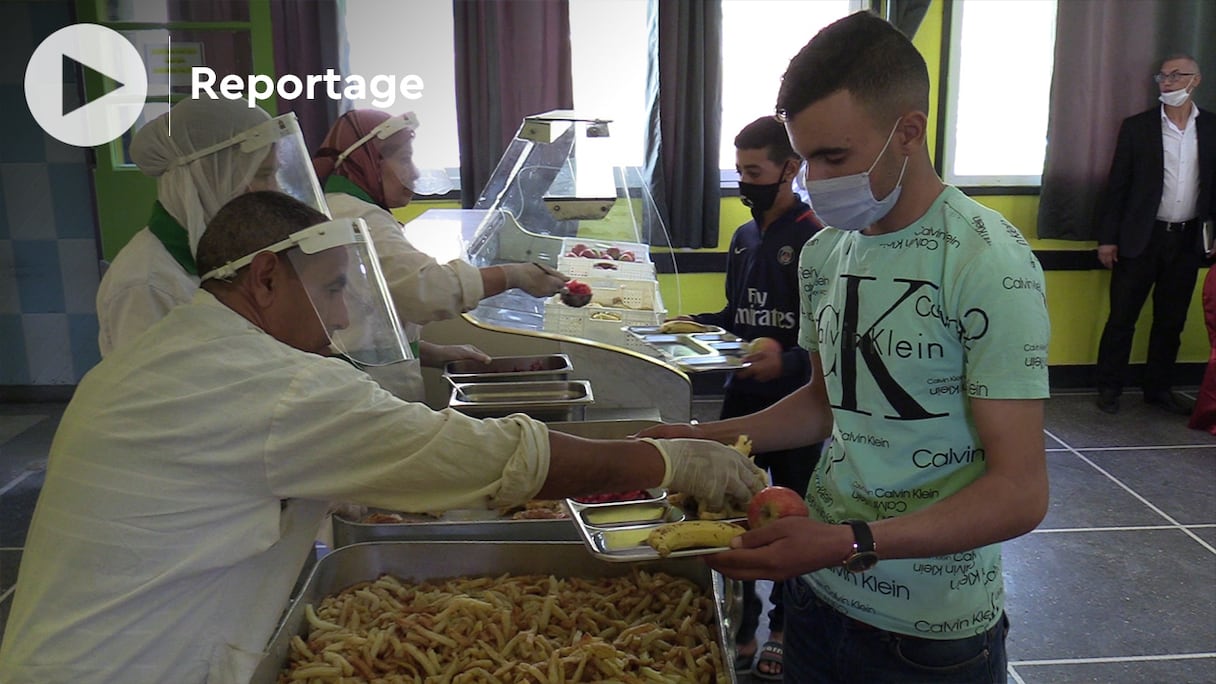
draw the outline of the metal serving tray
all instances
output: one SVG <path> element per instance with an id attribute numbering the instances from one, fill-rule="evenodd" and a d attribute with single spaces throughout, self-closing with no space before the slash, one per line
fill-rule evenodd
<path id="1" fill-rule="evenodd" d="M 571 519 L 517 519 L 501 517 L 496 511 L 451 511 L 439 517 L 403 514 L 407 521 L 400 523 L 364 523 L 347 519 L 336 515 L 332 517 L 334 549 L 364 542 L 383 541 L 577 541 L 581 538 Z"/>
<path id="2" fill-rule="evenodd" d="M 662 333 L 657 326 L 631 326 L 625 329 L 633 337 L 648 347 L 654 349 L 660 357 L 669 363 L 689 372 L 720 370 L 736 370 L 749 366 L 740 359 L 746 354 L 747 342 L 720 327 L 710 326 L 708 331 L 695 333 Z"/>
<path id="3" fill-rule="evenodd" d="M 539 420 L 567 420 L 581 417 L 586 407 L 594 402 L 590 381 L 584 380 L 560 381 L 462 383 L 453 386 L 448 406 L 475 417 L 500 417 L 515 413 L 525 413 Z"/>
<path id="4" fill-rule="evenodd" d="M 633 568 L 595 560 L 581 544 L 572 542 L 380 542 L 359 544 L 336 550 L 319 561 L 268 645 L 265 655 L 251 679 L 251 684 L 276 684 L 279 673 L 287 663 L 291 637 L 308 633 L 305 606 L 319 604 L 323 598 L 359 582 L 373 580 L 387 572 L 403 579 L 421 580 L 463 576 L 514 574 L 549 574 L 560 577 L 600 578 L 627 575 Z M 663 572 L 689 579 L 712 595 L 718 627 L 718 644 L 725 662 L 718 665 L 731 684 L 739 681 L 729 664 L 733 659 L 733 639 L 739 617 L 739 594 L 731 583 L 696 559 L 669 558 L 648 563 L 642 569 Z"/>
<path id="5" fill-rule="evenodd" d="M 528 381 L 558 381 L 567 380 L 572 369 L 572 362 L 567 354 L 549 354 L 547 355 L 495 357 L 487 364 L 468 359 L 448 362 L 444 367 L 444 376 L 453 384 L 477 382 Z"/>
<path id="6" fill-rule="evenodd" d="M 650 531 L 664 524 L 683 521 L 687 517 L 683 509 L 671 505 L 665 495 L 661 499 L 595 504 L 584 504 L 569 498 L 565 502 L 580 538 L 592 555 L 605 561 L 622 563 L 660 560 L 659 553 L 645 542 Z M 695 548 L 672 552 L 667 558 L 678 558 L 705 555 L 724 551 L 726 548 Z M 722 522 L 739 522 L 740 519 L 729 519 Z M 656 515 L 653 508 L 662 509 Z"/>

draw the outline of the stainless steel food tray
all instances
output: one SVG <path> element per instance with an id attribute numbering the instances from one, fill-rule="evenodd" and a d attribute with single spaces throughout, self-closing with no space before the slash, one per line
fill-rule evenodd
<path id="1" fill-rule="evenodd" d="M 625 563 L 660 560 L 659 553 L 645 542 L 650 531 L 664 524 L 683 521 L 686 517 L 684 510 L 670 504 L 665 496 L 660 500 L 651 499 L 645 502 L 620 502 L 596 504 L 581 503 L 569 498 L 565 503 L 581 540 L 593 556 L 609 562 Z M 726 548 L 695 548 L 672 552 L 667 558 L 679 558 L 705 555 L 720 552 Z M 653 512 L 639 507 L 643 505 L 657 506 L 663 509 L 661 514 L 656 516 Z M 722 522 L 738 522 L 737 518 Z M 617 517 L 611 513 L 621 513 Z"/>
<path id="2" fill-rule="evenodd" d="M 549 354 L 547 355 L 495 357 L 487 364 L 468 359 L 447 362 L 444 367 L 444 376 L 453 384 L 477 382 L 532 381 L 560 381 L 567 380 L 573 368 L 569 356 L 565 354 Z"/>
<path id="3" fill-rule="evenodd" d="M 595 402 L 590 382 L 585 380 L 561 381 L 462 383 L 453 386 L 448 406 L 475 417 L 498 417 L 516 413 L 525 413 L 540 420 L 567 420 L 581 417 L 587 406 Z"/>
<path id="4" fill-rule="evenodd" d="M 496 511 L 451 511 L 440 517 L 404 515 L 408 521 L 400 523 L 364 523 L 347 519 L 337 515 L 333 516 L 333 535 L 334 549 L 359 543 L 378 541 L 580 541 L 579 533 L 571 519 L 515 519 L 500 517 Z"/>
<path id="5" fill-rule="evenodd" d="M 373 580 L 386 572 L 404 579 L 422 580 L 460 576 L 514 574 L 549 574 L 560 577 L 613 577 L 630 574 L 632 567 L 598 561 L 588 553 L 582 544 L 571 542 L 379 542 L 358 544 L 336 550 L 319 561 L 267 646 L 266 655 L 250 680 L 251 684 L 276 684 L 279 673 L 287 663 L 291 637 L 308 633 L 305 606 L 319 604 L 323 598 L 359 582 Z M 669 558 L 648 563 L 642 569 L 664 572 L 689 579 L 712 595 L 718 626 L 718 644 L 725 662 L 720 665 L 729 682 L 735 684 L 738 680 L 730 664 L 733 659 L 733 639 L 739 617 L 739 597 L 734 585 L 696 559 Z"/>
<path id="6" fill-rule="evenodd" d="M 656 351 L 662 359 L 686 371 L 693 372 L 716 370 L 736 370 L 749 366 L 741 359 L 747 352 L 747 342 L 720 327 L 712 326 L 710 331 L 695 333 L 662 333 L 657 326 L 631 326 L 625 329 L 630 335 Z"/>

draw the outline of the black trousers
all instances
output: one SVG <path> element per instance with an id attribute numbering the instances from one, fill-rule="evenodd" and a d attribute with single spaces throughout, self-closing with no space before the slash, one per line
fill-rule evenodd
<path id="1" fill-rule="evenodd" d="M 1145 395 L 1168 392 L 1172 386 L 1174 366 L 1201 259 L 1194 249 L 1195 229 L 1169 232 L 1158 226 L 1144 252 L 1131 258 L 1120 255 L 1113 268 L 1110 285 L 1110 313 L 1100 340 L 1095 380 L 1098 390 L 1120 394 L 1124 383 L 1137 321 L 1151 289 L 1153 298 L 1153 313 L 1146 364 L 1142 385 Z"/>
<path id="2" fill-rule="evenodd" d="M 805 447 L 757 454 L 754 460 L 758 466 L 770 472 L 773 484 L 788 487 L 805 496 L 812 473 L 821 453 L 821 443 Z M 746 644 L 755 637 L 764 604 L 757 594 L 754 581 L 745 581 L 743 591 L 743 613 L 736 639 L 737 644 Z M 780 399 L 768 399 L 734 393 L 728 391 L 723 402 L 720 418 L 725 419 L 755 413 L 775 403 Z M 769 629 L 782 631 L 784 622 L 783 595 L 783 582 L 774 582 L 769 598 L 774 607 L 769 613 Z"/>

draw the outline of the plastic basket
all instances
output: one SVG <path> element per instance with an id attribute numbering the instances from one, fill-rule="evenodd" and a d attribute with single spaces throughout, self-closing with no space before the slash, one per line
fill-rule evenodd
<path id="1" fill-rule="evenodd" d="M 564 238 L 561 253 L 558 258 L 558 270 L 569 276 L 577 278 L 601 278 L 655 280 L 655 268 L 649 257 L 649 246 L 639 243 L 600 241 L 575 238 Z M 630 252 L 635 256 L 635 261 L 624 261 L 608 257 L 596 258 L 571 255 L 574 249 L 581 246 L 605 253 L 612 249 L 622 252 Z"/>
<path id="2" fill-rule="evenodd" d="M 562 304 L 558 296 L 545 301 L 543 325 L 545 331 L 602 342 L 649 354 L 654 350 L 624 330 L 627 326 L 660 324 L 664 319 L 666 312 L 662 307 L 661 300 L 657 301 L 657 308 L 649 310 L 591 306 L 574 308 Z"/>

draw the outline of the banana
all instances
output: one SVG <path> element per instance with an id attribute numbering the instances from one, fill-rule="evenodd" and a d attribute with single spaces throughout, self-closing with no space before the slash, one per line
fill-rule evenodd
<path id="1" fill-rule="evenodd" d="M 742 455 L 750 458 L 752 449 L 752 442 L 747 434 L 741 434 L 735 443 L 731 446 Z"/>
<path id="2" fill-rule="evenodd" d="M 659 326 L 658 331 L 664 334 L 693 333 L 706 332 L 709 328 L 697 322 L 685 320 L 671 320 L 663 323 Z"/>
<path id="3" fill-rule="evenodd" d="M 663 557 L 669 556 L 672 552 L 692 548 L 716 548 L 729 546 L 730 540 L 746 531 L 743 527 L 734 524 L 715 521 L 696 520 L 665 524 L 651 531 L 646 541 L 653 548 Z"/>

